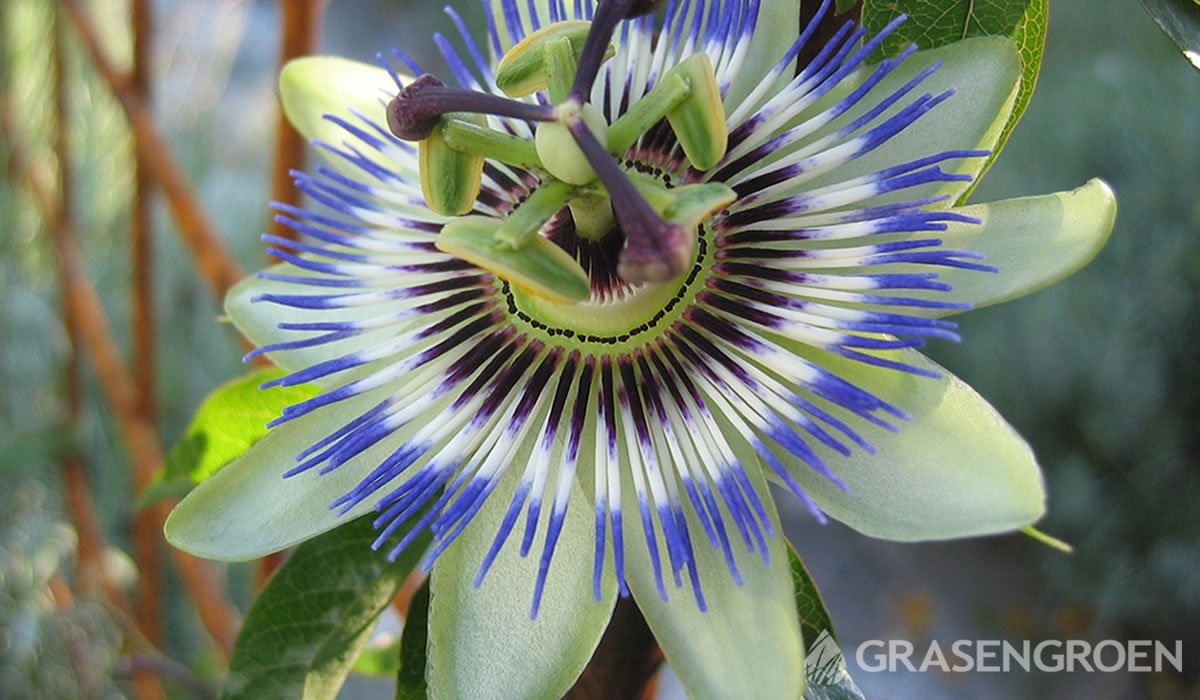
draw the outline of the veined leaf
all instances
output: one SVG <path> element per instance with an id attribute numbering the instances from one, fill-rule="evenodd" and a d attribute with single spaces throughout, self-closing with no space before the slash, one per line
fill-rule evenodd
<path id="1" fill-rule="evenodd" d="M 896 55 L 912 42 L 924 49 L 947 45 L 965 38 L 979 36 L 1006 36 L 1017 45 L 1022 65 L 1022 78 L 1013 111 L 982 173 L 986 171 L 1004 146 L 1031 99 L 1041 67 L 1048 25 L 1049 0 L 865 0 L 863 10 L 863 25 L 874 34 L 902 12 L 910 16 L 884 43 L 881 49 L 882 57 Z M 965 201 L 969 191 L 960 199 Z"/>
<path id="2" fill-rule="evenodd" d="M 223 700 L 296 700 L 334 699 L 377 620 L 415 566 L 428 540 L 417 541 L 393 564 L 383 554 L 370 548 L 376 534 L 369 517 L 348 523 L 300 545 L 257 597 L 238 636 L 222 696 Z"/>
<path id="3" fill-rule="evenodd" d="M 806 681 L 804 700 L 863 700 L 864 696 L 850 676 L 838 643 L 832 622 L 814 582 L 794 549 L 789 545 L 788 552 L 796 598 L 797 610 L 805 643 L 805 659 Z"/>
<path id="4" fill-rule="evenodd" d="M 427 650 L 430 595 L 430 585 L 428 579 L 419 589 L 410 602 L 402 633 L 399 651 L 399 667 L 396 675 L 397 681 L 396 700 L 426 700 L 428 693 L 425 677 L 428 656 Z"/>

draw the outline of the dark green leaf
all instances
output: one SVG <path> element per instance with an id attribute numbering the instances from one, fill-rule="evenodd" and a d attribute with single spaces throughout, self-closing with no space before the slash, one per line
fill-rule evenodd
<path id="1" fill-rule="evenodd" d="M 788 551 L 797 604 L 797 610 L 800 618 L 802 631 L 805 641 L 806 651 L 811 651 L 816 639 L 822 632 L 826 632 L 836 640 L 836 635 L 831 620 L 813 580 L 797 553 L 789 546 Z"/>
<path id="2" fill-rule="evenodd" d="M 805 566 L 793 549 L 789 545 L 788 552 L 794 585 L 798 613 L 805 641 L 806 651 L 805 663 L 807 680 L 804 696 L 804 700 L 863 700 L 863 695 L 850 676 L 845 664 L 830 617 L 815 585 Z"/>
<path id="3" fill-rule="evenodd" d="M 262 391 L 259 385 L 286 374 L 284 370 L 272 368 L 258 371 L 223 384 L 205 398 L 184 435 L 171 449 L 160 475 L 139 495 L 138 508 L 166 499 L 185 496 L 194 486 L 215 473 L 267 435 L 267 423 L 280 416 L 283 408 L 315 396 L 318 390 L 315 386 L 277 387 Z"/>
<path id="4" fill-rule="evenodd" d="M 946 45 L 967 37 L 982 36 L 1006 36 L 1014 41 L 1020 53 L 1022 64 L 1022 79 L 1013 111 L 989 160 L 988 165 L 997 157 L 1031 99 L 1041 66 L 1048 24 L 1049 0 L 864 0 L 863 25 L 873 33 L 880 30 L 900 13 L 907 13 L 910 17 L 884 44 L 881 50 L 884 56 L 896 55 L 912 42 L 925 49 Z"/>
<path id="5" fill-rule="evenodd" d="M 1142 4 L 1168 36 L 1184 54 L 1195 69 L 1200 70 L 1200 3 L 1195 0 L 1142 0 Z"/>
<path id="6" fill-rule="evenodd" d="M 377 534 L 367 516 L 301 544 L 262 591 L 251 608 L 236 643 L 223 695 L 224 700 L 321 699 L 334 698 L 378 618 L 414 567 L 428 540 L 424 538 L 412 544 L 395 563 L 389 563 L 385 555 L 370 548 Z"/>
<path id="7" fill-rule="evenodd" d="M 410 603 L 402 632 L 399 654 L 399 669 L 397 673 L 397 685 L 396 700 L 427 700 L 427 686 L 425 676 L 427 661 L 427 651 L 430 590 L 429 582 L 427 580 L 416 593 Z"/>

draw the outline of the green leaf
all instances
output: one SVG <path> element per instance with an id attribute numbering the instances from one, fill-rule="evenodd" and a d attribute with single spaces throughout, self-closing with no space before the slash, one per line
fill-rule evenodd
<path id="1" fill-rule="evenodd" d="M 939 280 L 952 285 L 952 293 L 915 291 L 906 295 L 914 298 L 943 299 L 972 303 L 978 308 L 1025 296 L 1056 283 L 1089 263 L 1105 245 L 1114 226 L 1117 210 L 1115 195 L 1104 182 L 1094 179 L 1074 190 L 1039 196 L 1019 198 L 958 208 L 955 212 L 980 219 L 982 224 L 950 223 L 946 231 L 937 234 L 946 249 L 975 251 L 985 255 L 983 262 L 1000 268 L 998 274 L 949 268 L 939 272 Z M 881 237 L 879 241 L 927 238 L 929 233 Z M 915 266 L 896 266 L 890 271 L 901 272 L 916 271 Z M 956 311 L 936 310 L 932 315 L 945 315 Z"/>
<path id="2" fill-rule="evenodd" d="M 333 529 L 371 510 L 381 498 L 416 473 L 424 463 L 419 463 L 342 516 L 330 508 L 330 503 L 347 492 L 420 428 L 416 420 L 326 475 L 313 469 L 285 479 L 283 475 L 297 464 L 297 455 L 308 446 L 365 413 L 391 392 L 387 386 L 318 410 L 278 426 L 241 457 L 199 485 L 178 504 L 168 518 L 164 530 L 167 540 L 174 546 L 200 557 L 229 561 L 244 561 L 290 547 Z"/>
<path id="3" fill-rule="evenodd" d="M 399 667 L 396 674 L 397 680 L 396 700 L 425 700 L 428 695 L 425 675 L 427 666 L 429 610 L 431 597 L 428 579 L 420 588 L 410 602 L 401 637 L 399 653 Z"/>
<path id="4" fill-rule="evenodd" d="M 1143 6 L 1153 17 L 1160 27 L 1182 52 L 1194 68 L 1200 71 L 1200 3 L 1195 0 L 1142 0 Z"/>
<path id="5" fill-rule="evenodd" d="M 793 548 L 789 545 L 788 553 L 800 622 L 806 644 L 805 668 L 807 681 L 804 696 L 805 700 L 863 700 L 863 695 L 850 676 L 840 649 L 832 622 L 813 580 L 803 563 Z"/>
<path id="6" fill-rule="evenodd" d="M 658 548 L 663 557 L 664 576 L 669 600 L 664 601 L 658 590 L 628 468 L 622 470 L 623 484 L 627 584 L 658 643 L 691 698 L 799 698 L 804 685 L 804 649 L 785 541 L 781 535 L 765 538 L 771 561 L 766 564 L 757 549 L 751 553 L 733 531 L 729 534 L 742 585 L 735 583 L 721 549 L 713 546 L 702 534 L 693 540 L 693 550 L 707 610 L 700 610 L 686 571 L 682 576 L 683 587 L 674 586 L 665 554 L 665 539 L 658 533 Z M 780 523 L 759 469 L 746 470 L 777 532 Z M 733 444 L 741 463 L 755 465 L 757 458 L 747 444 Z M 684 507 L 691 533 L 704 532 L 688 502 Z M 726 524 L 734 521 L 722 505 L 722 515 Z M 730 436 L 732 428 L 722 431 Z"/>
<path id="7" fill-rule="evenodd" d="M 1011 39 L 1016 45 L 1020 56 L 1021 72 L 1020 86 L 1011 112 L 982 172 L 986 170 L 1002 149 L 1031 99 L 1041 67 L 1048 26 L 1049 0 L 865 0 L 863 12 L 863 25 L 874 34 L 901 13 L 907 13 L 910 17 L 884 43 L 881 49 L 882 56 L 894 56 L 912 42 L 924 49 L 945 46 L 969 37 L 1002 36 Z"/>
<path id="8" fill-rule="evenodd" d="M 376 644 L 373 639 L 360 653 L 356 659 L 351 670 L 353 674 L 374 677 L 394 677 L 399 668 L 399 655 L 401 647 L 401 640 L 396 636 Z"/>
<path id="9" fill-rule="evenodd" d="M 319 392 L 315 386 L 276 387 L 266 390 L 259 389 L 262 384 L 287 374 L 284 370 L 273 368 L 254 372 L 221 385 L 204 399 L 184 434 L 169 451 L 163 468 L 138 498 L 137 507 L 142 508 L 165 499 L 186 495 L 190 490 L 240 456 L 267 434 L 267 423 L 279 417 L 284 408 L 315 396 Z"/>
<path id="10" fill-rule="evenodd" d="M 806 644 L 806 651 L 811 651 L 818 637 L 824 632 L 830 634 L 836 642 L 836 634 L 829 614 L 810 574 L 793 547 L 789 543 L 788 554 L 801 628 Z"/>
<path id="11" fill-rule="evenodd" d="M 789 452 L 777 451 L 779 459 L 819 506 L 830 516 L 868 535 L 898 541 L 949 539 L 1015 531 L 1038 520 L 1045 512 L 1045 493 L 1040 470 L 1030 447 L 981 396 L 958 378 L 914 350 L 875 353 L 883 357 L 942 375 L 937 379 L 915 375 L 836 356 L 787 339 L 777 339 L 788 350 L 808 359 L 912 416 L 908 422 L 893 419 L 899 429 L 894 432 L 870 425 L 858 431 L 875 449 L 874 454 L 858 449 L 846 457 L 821 444 L 814 446 L 832 472 L 847 484 L 844 491 Z M 837 416 L 852 421 L 851 413 L 824 403 Z"/>
<path id="12" fill-rule="evenodd" d="M 589 501 L 575 483 L 536 619 L 530 619 L 531 604 L 547 529 L 550 504 L 542 508 L 542 518 L 528 556 L 520 556 L 521 523 L 499 553 L 481 586 L 475 587 L 475 577 L 510 505 L 520 470 L 511 469 L 460 537 L 440 556 L 432 573 L 428 681 L 431 698 L 558 698 L 572 686 L 595 651 L 615 607 L 617 595 L 615 580 L 610 571 L 602 578 L 602 601 L 593 598 L 593 519 Z M 512 462 L 525 465 L 529 449 Z"/>
<path id="13" fill-rule="evenodd" d="M 362 518 L 305 543 L 293 553 L 255 600 L 237 640 L 222 697 L 226 700 L 281 700 L 334 698 L 381 612 L 386 608 L 414 566 L 423 549 L 421 542 L 413 545 L 394 563 L 389 563 L 385 555 L 370 548 L 376 534 L 369 518 Z"/>

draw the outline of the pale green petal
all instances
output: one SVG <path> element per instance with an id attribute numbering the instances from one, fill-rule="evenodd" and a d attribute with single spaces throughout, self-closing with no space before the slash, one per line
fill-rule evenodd
<path id="1" fill-rule="evenodd" d="M 528 557 L 521 558 L 519 548 L 524 521 L 523 516 L 478 589 L 472 583 L 509 507 L 516 480 L 507 476 L 456 542 L 437 561 L 433 571 L 427 680 L 431 698 L 538 699 L 561 697 L 575 682 L 595 650 L 611 616 L 617 597 L 615 580 L 610 571 L 603 580 L 603 601 L 593 599 L 592 548 L 594 539 L 590 503 L 576 485 L 550 568 L 545 591 L 536 619 L 530 619 L 531 603 L 545 535 L 549 507 L 543 508 L 543 518 Z"/>
<path id="2" fill-rule="evenodd" d="M 386 104 L 397 92 L 397 87 L 385 69 L 378 66 L 333 56 L 312 56 L 292 60 L 281 70 L 279 86 L 281 99 L 286 115 L 295 128 L 310 140 L 324 140 L 338 145 L 345 139 L 346 132 L 324 118 L 327 113 L 349 118 L 351 109 L 378 120 L 380 124 L 386 124 Z"/>
<path id="3" fill-rule="evenodd" d="M 955 211 L 983 220 L 983 225 L 951 223 L 946 232 L 907 234 L 887 237 L 889 241 L 940 237 L 944 248 L 984 253 L 986 257 L 982 262 L 999 268 L 998 274 L 949 268 L 939 270 L 939 279 L 954 286 L 951 292 L 914 293 L 908 296 L 973 303 L 977 308 L 1024 296 L 1051 285 L 1074 273 L 1092 260 L 1106 243 L 1115 223 L 1117 204 L 1112 190 L 1102 181 L 1094 179 L 1075 190 L 964 207 Z M 917 271 L 915 266 L 895 266 L 902 271 Z"/>
<path id="4" fill-rule="evenodd" d="M 941 48 L 917 52 L 872 90 L 873 96 L 834 122 L 830 128 L 837 128 L 860 116 L 936 61 L 942 61 L 943 65 L 896 105 L 889 109 L 880 120 L 893 114 L 922 94 L 937 95 L 951 88 L 956 93 L 878 148 L 825 176 L 805 185 L 809 189 L 870 173 L 949 150 L 992 149 L 997 143 L 1014 105 L 1022 72 L 1020 59 L 1014 43 L 1003 37 L 977 37 L 963 40 Z M 930 184 L 905 190 L 872 201 L 893 201 L 949 194 L 953 203 L 972 186 L 968 181 Z M 978 177 L 986 158 L 946 162 L 942 167 L 945 171 Z M 866 72 L 859 72 L 858 81 L 866 77 Z"/>
<path id="5" fill-rule="evenodd" d="M 200 557 L 229 561 L 249 560 L 288 548 L 347 522 L 369 511 L 388 490 L 383 488 L 342 517 L 328 507 L 392 452 L 415 426 L 404 429 L 324 476 L 316 469 L 285 479 L 282 475 L 297 464 L 295 457 L 301 450 L 362 414 L 387 395 L 387 387 L 319 410 L 275 428 L 245 454 L 197 486 L 174 508 L 165 525 L 166 538 L 173 546 Z M 394 487 L 403 482 L 403 477 L 393 482 Z"/>
<path id="6" fill-rule="evenodd" d="M 348 321 L 386 314 L 400 307 L 397 302 L 349 308 L 324 310 L 298 309 L 267 301 L 253 301 L 262 294 L 290 295 L 313 295 L 325 293 L 329 290 L 296 283 L 262 279 L 253 274 L 234 286 L 227 294 L 225 300 L 225 311 L 239 331 L 256 346 L 292 341 L 306 337 L 302 332 L 280 330 L 278 324 L 327 321 Z M 383 328 L 365 334 L 308 348 L 268 353 L 269 359 L 284 370 L 297 371 L 327 360 L 370 347 L 398 333 L 396 328 Z M 272 274 L 315 278 L 318 274 L 287 264 L 277 264 L 265 271 Z M 341 383 L 345 381 L 339 374 L 316 382 L 320 384 Z"/>
<path id="7" fill-rule="evenodd" d="M 1041 473 L 1030 447 L 981 396 L 959 379 L 916 351 L 886 353 L 888 358 L 942 373 L 941 380 L 917 376 L 801 348 L 794 343 L 788 349 L 810 357 L 840 376 L 913 416 L 911 421 L 898 421 L 898 433 L 854 421 L 861 435 L 877 449 L 874 455 L 857 448 L 849 458 L 817 445 L 829 468 L 849 486 L 845 493 L 799 460 L 776 450 L 798 482 L 829 515 L 866 534 L 887 539 L 908 541 L 955 538 L 1013 531 L 1037 521 L 1045 511 L 1045 496 Z"/>
<path id="8" fill-rule="evenodd" d="M 382 153 L 361 143 L 343 128 L 327 119 L 324 115 L 334 115 L 361 127 L 365 125 L 353 114 L 356 112 L 386 128 L 386 104 L 397 94 L 398 89 L 391 77 L 382 67 L 333 56 L 314 56 L 296 59 L 285 65 L 280 75 L 280 98 L 289 121 L 308 140 L 325 142 L 337 147 L 350 143 L 370 159 L 392 170 L 412 175 L 416 172 L 416 159 L 397 148 L 390 148 L 387 153 Z M 325 160 L 340 169 L 357 170 L 340 159 L 319 150 Z M 412 78 L 402 75 L 406 85 Z"/>
<path id="9" fill-rule="evenodd" d="M 765 565 L 759 553 L 749 553 L 733 528 L 730 534 L 743 585 L 735 585 L 721 550 L 711 546 L 688 504 L 689 524 L 700 579 L 708 610 L 700 612 L 686 571 L 683 575 L 684 588 L 674 588 L 664 542 L 659 536 L 659 548 L 670 602 L 663 602 L 657 588 L 634 497 L 625 500 L 626 572 L 627 584 L 673 669 L 692 698 L 753 698 L 789 700 L 800 698 L 804 685 L 804 650 L 786 546 L 781 534 L 767 539 L 771 563 Z M 751 468 L 747 470 L 778 532 L 778 519 L 768 491 L 755 465 L 753 454 L 738 453 Z M 632 485 L 627 482 L 622 493 L 632 495 Z M 725 511 L 725 523 L 734 522 Z"/>

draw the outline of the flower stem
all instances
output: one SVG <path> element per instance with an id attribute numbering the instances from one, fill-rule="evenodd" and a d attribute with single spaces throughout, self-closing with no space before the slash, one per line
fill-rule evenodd
<path id="1" fill-rule="evenodd" d="M 650 93 L 630 106 L 629 110 L 615 121 L 610 127 L 608 139 L 608 148 L 611 153 L 622 154 L 630 148 L 636 141 L 669 113 L 685 101 L 690 93 L 690 88 L 686 81 L 675 73 L 668 73 L 664 78 Z"/>
<path id="2" fill-rule="evenodd" d="M 496 242 L 515 250 L 525 247 L 548 221 L 565 206 L 576 188 L 566 183 L 554 181 L 537 188 L 523 204 L 501 224 L 494 234 Z"/>
<path id="3" fill-rule="evenodd" d="M 460 119 L 451 118 L 446 120 L 442 130 L 442 137 L 449 146 L 455 150 L 487 157 L 511 165 L 522 167 L 544 167 L 533 142 L 527 139 L 523 139 L 486 127 L 464 121 Z"/>
<path id="4" fill-rule="evenodd" d="M 576 683 L 564 697 L 568 700 L 594 700 L 602 698 L 631 698 L 642 700 L 655 697 L 657 689 L 656 674 L 665 660 L 663 654 L 636 603 L 630 598 L 618 599 L 612 618 L 595 653 Z"/>

